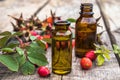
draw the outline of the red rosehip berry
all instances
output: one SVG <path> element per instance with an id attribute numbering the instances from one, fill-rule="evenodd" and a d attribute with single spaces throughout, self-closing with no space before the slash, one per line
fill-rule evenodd
<path id="1" fill-rule="evenodd" d="M 52 24 L 50 23 L 48 24 L 50 28 L 52 28 Z"/>
<path id="2" fill-rule="evenodd" d="M 43 38 L 50 38 L 50 35 L 44 35 Z"/>
<path id="3" fill-rule="evenodd" d="M 33 36 L 37 36 L 38 35 L 37 32 L 33 31 L 30 31 L 30 34 Z"/>
<path id="4" fill-rule="evenodd" d="M 53 18 L 52 17 L 48 17 L 47 20 L 48 23 L 52 24 L 53 22 Z"/>
<path id="5" fill-rule="evenodd" d="M 61 45 L 62 49 L 65 49 L 66 47 L 66 42 L 62 41 L 61 40 Z"/>
<path id="6" fill-rule="evenodd" d="M 58 41 L 56 41 L 55 45 L 57 49 L 60 49 L 60 42 Z"/>
<path id="7" fill-rule="evenodd" d="M 94 51 L 92 50 L 90 51 L 89 51 L 85 54 L 85 58 L 86 57 L 93 61 L 95 60 L 97 56 L 96 55 Z"/>
<path id="8" fill-rule="evenodd" d="M 43 77 L 48 77 L 50 75 L 50 71 L 47 67 L 43 66 L 41 66 L 37 69 L 39 70 L 37 71 L 40 76 Z"/>
<path id="9" fill-rule="evenodd" d="M 91 68 L 92 66 L 92 62 L 89 58 L 85 57 L 84 57 L 80 60 L 80 64 L 82 68 L 83 69 L 87 70 Z"/>
<path id="10" fill-rule="evenodd" d="M 42 36 L 38 35 L 36 35 L 36 37 L 38 40 L 42 40 L 44 38 Z"/>
<path id="11" fill-rule="evenodd" d="M 45 44 L 47 50 L 48 48 L 49 47 L 47 42 Z"/>
<path id="12" fill-rule="evenodd" d="M 72 48 L 76 47 L 75 46 L 75 39 L 73 39 L 72 42 Z"/>

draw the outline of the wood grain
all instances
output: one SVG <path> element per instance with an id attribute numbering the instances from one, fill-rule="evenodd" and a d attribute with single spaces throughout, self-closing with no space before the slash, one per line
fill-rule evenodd
<path id="1" fill-rule="evenodd" d="M 116 27 L 115 29 L 116 25 L 112 26 L 110 23 L 110 18 L 106 17 L 109 16 L 106 14 L 108 14 L 106 10 L 105 12 L 105 7 L 106 6 L 102 5 L 103 1 L 99 1 L 99 0 L 97 2 L 100 8 L 101 13 L 104 21 L 104 23 L 106 27 L 106 29 L 110 38 L 111 45 L 116 44 L 117 44 L 117 38 L 119 37 L 118 35 L 116 39 L 115 37 L 116 35 L 112 33 L 112 30 L 117 29 Z M 115 55 L 119 63 L 120 66 L 120 58 L 116 53 Z M 118 21 L 117 18 L 116 20 Z M 117 7 L 116 5 L 115 7 Z M 111 14 L 113 14 L 112 12 Z M 108 11 L 109 11 L 109 10 L 108 9 Z M 113 12 L 114 12 L 114 11 L 113 10 Z M 113 16 L 113 18 L 114 18 L 114 17 Z"/>
<path id="2" fill-rule="evenodd" d="M 12 18 L 7 15 L 9 15 L 16 16 L 14 17 L 19 17 L 22 12 L 24 16 L 23 16 L 26 20 L 26 18 L 30 18 L 31 16 L 32 15 L 36 12 L 38 8 L 41 8 L 39 7 L 44 5 L 42 4 L 45 4 L 47 0 L 28 0 L 30 1 L 26 0 L 5 0 L 1 2 L 0 3 L 0 31 L 7 31 L 5 30 L 12 31 L 13 30 L 12 26 L 10 22 L 13 21 L 11 22 L 15 22 Z"/>
<path id="3" fill-rule="evenodd" d="M 15 73 L 8 71 L 5 67 L 5 70 L 1 70 L 0 71 L 1 72 L 3 73 L 1 77 L 1 80 L 119 80 L 120 78 L 120 70 L 119 65 L 115 56 L 113 52 L 112 51 L 110 55 L 111 57 L 110 61 L 108 61 L 106 60 L 103 66 L 97 66 L 95 61 L 93 64 L 93 67 L 89 70 L 82 70 L 79 63 L 80 61 L 80 59 L 75 57 L 74 54 L 74 48 L 73 51 L 72 56 L 73 54 L 72 63 L 72 70 L 70 74 L 66 75 L 57 75 L 52 73 L 50 77 L 46 78 L 43 78 L 38 75 L 37 72 L 33 75 L 24 76 L 19 72 L 20 73 Z M 41 20 L 43 20 L 48 16 L 50 15 L 50 10 L 52 10 L 56 12 L 56 16 L 61 16 L 64 20 L 71 17 L 77 19 L 79 16 L 80 7 L 80 3 L 85 2 L 92 2 L 94 5 L 94 17 L 97 18 L 100 16 L 101 16 L 100 10 L 95 0 L 90 0 L 92 1 L 86 0 L 52 0 L 44 7 L 45 8 L 41 10 L 37 15 Z M 112 48 L 109 36 L 106 30 L 104 22 L 103 17 L 102 17 L 99 22 L 102 27 L 103 25 L 103 28 L 98 27 L 97 29 L 97 33 L 99 33 L 103 31 L 106 31 L 102 34 L 101 39 L 105 46 L 111 50 Z M 25 17 L 28 17 L 36 11 L 43 2 L 40 0 L 41 4 L 39 1 L 39 0 L 35 1 L 34 0 L 30 0 L 29 5 L 32 10 L 32 7 L 34 11 L 30 11 L 30 14 L 27 11 L 23 14 L 28 16 Z M 48 48 L 47 53 L 46 55 L 49 62 L 49 64 L 47 65 L 50 69 L 51 71 L 51 48 Z M 25 2 L 19 4 L 19 3 L 15 2 L 19 5 L 26 5 L 26 7 L 22 7 L 21 10 L 28 9 L 28 4 L 23 3 Z M 114 2 L 118 0 L 113 1 L 105 0 L 106 2 L 103 4 L 110 3 L 116 3 Z M 17 14 L 16 16 L 20 13 L 18 10 L 18 12 L 14 10 L 15 11 L 10 12 L 10 14 Z M 37 5 L 35 8 L 34 8 L 31 6 L 34 2 L 34 5 Z M 10 26 L 9 28 L 4 28 L 4 30 L 9 30 Z M 18 9 L 19 9 L 19 6 L 15 8 Z M 114 19 L 113 17 L 110 18 Z M 1 24 L 5 24 L 5 21 L 4 23 Z M 3 30 L 3 26 L 2 29 L 0 30 Z M 38 3 L 40 5 L 38 6 Z M 28 0 L 23 0 L 26 1 Z M 7 22 L 6 25 L 8 24 Z M 115 30 L 114 28 L 113 31 Z M 108 17 L 107 19 L 109 19 Z M 1 22 L 1 18 L 0 20 Z M 4 69 L 4 67 L 2 68 Z M 73 25 L 74 27 L 74 24 Z"/>

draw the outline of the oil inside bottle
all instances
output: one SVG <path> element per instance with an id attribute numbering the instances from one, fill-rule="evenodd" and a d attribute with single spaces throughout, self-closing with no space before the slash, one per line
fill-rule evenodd
<path id="1" fill-rule="evenodd" d="M 96 35 L 96 20 L 93 16 L 94 13 L 92 12 L 93 4 L 89 3 L 83 3 L 82 5 L 81 3 L 81 8 L 80 17 L 77 19 L 76 24 L 75 35 L 76 35 L 75 39 L 76 41 L 75 50 L 75 54 L 76 56 L 81 58 L 85 56 L 85 53 L 96 48 L 94 46 L 93 44 L 95 43 Z"/>
<path id="2" fill-rule="evenodd" d="M 60 75 L 65 74 L 67 74 L 71 72 L 72 60 L 72 43 L 71 36 L 71 32 L 65 28 L 63 27 L 67 27 L 62 25 L 62 28 L 61 25 L 58 27 L 55 27 L 60 29 L 58 30 L 53 32 L 52 45 L 52 72 L 58 74 L 62 74 Z"/>

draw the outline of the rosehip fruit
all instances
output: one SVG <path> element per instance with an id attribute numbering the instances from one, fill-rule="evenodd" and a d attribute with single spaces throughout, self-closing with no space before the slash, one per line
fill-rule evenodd
<path id="1" fill-rule="evenodd" d="M 63 49 L 66 48 L 66 42 L 62 41 L 61 44 L 61 46 Z"/>
<path id="2" fill-rule="evenodd" d="M 44 35 L 43 38 L 50 38 L 50 35 Z"/>
<path id="3" fill-rule="evenodd" d="M 48 17 L 47 20 L 48 23 L 52 24 L 53 22 L 53 18 L 52 17 Z"/>
<path id="4" fill-rule="evenodd" d="M 84 68 L 86 70 L 91 68 L 92 66 L 92 61 L 88 58 L 84 57 L 80 60 L 80 64 L 83 70 Z"/>
<path id="5" fill-rule="evenodd" d="M 46 49 L 48 49 L 48 46 L 49 48 L 47 41 L 45 44 Z"/>
<path id="6" fill-rule="evenodd" d="M 30 34 L 33 36 L 37 36 L 37 32 L 33 31 L 30 31 Z"/>
<path id="7" fill-rule="evenodd" d="M 36 35 L 36 36 L 38 40 L 42 40 L 44 38 L 42 36 L 38 35 Z"/>
<path id="8" fill-rule="evenodd" d="M 93 62 L 95 60 L 97 56 L 96 55 L 94 51 L 92 50 L 88 52 L 85 54 L 85 58 L 86 57 L 92 60 Z"/>
<path id="9" fill-rule="evenodd" d="M 75 39 L 73 39 L 72 42 L 72 48 L 76 47 L 75 46 Z"/>
<path id="10" fill-rule="evenodd" d="M 43 66 L 40 66 L 38 69 L 38 74 L 42 77 L 48 77 L 50 75 L 50 71 L 47 67 Z"/>
<path id="11" fill-rule="evenodd" d="M 60 43 L 61 42 L 57 41 L 55 46 L 56 46 L 57 49 L 61 48 L 60 47 Z"/>

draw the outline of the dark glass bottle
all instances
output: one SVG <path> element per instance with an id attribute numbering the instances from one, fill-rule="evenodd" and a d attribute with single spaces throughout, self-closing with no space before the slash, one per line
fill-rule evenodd
<path id="1" fill-rule="evenodd" d="M 72 60 L 72 34 L 70 30 L 68 29 L 70 24 L 69 22 L 65 21 L 58 21 L 54 23 L 55 27 L 55 29 L 52 34 L 53 38 L 52 36 L 52 72 L 58 74 L 62 74 L 60 75 L 66 74 L 71 72 Z"/>
<path id="2" fill-rule="evenodd" d="M 75 33 L 76 39 L 75 37 L 76 42 L 75 49 L 75 54 L 76 56 L 81 58 L 84 57 L 84 56 L 87 51 L 95 49 L 94 45 L 93 44 L 95 43 L 96 35 L 96 31 L 97 27 L 96 20 L 93 16 L 93 14 L 94 14 L 92 10 L 93 10 L 93 4 L 89 3 L 83 3 L 81 4 L 81 8 L 80 17 L 77 19 L 76 24 Z"/>

